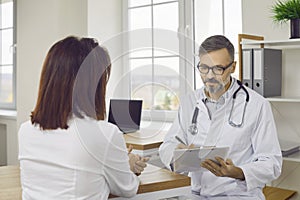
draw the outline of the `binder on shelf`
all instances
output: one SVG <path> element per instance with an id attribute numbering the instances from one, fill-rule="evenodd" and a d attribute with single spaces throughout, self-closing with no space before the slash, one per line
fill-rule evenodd
<path id="1" fill-rule="evenodd" d="M 246 86 L 252 89 L 253 89 L 253 54 L 253 49 L 243 49 L 242 52 L 242 68 L 243 66 L 242 73 L 242 83 Z"/>
<path id="2" fill-rule="evenodd" d="M 265 97 L 277 96 L 281 96 L 282 71 L 282 50 L 276 49 L 258 48 L 253 50 L 253 89 L 260 94 Z"/>

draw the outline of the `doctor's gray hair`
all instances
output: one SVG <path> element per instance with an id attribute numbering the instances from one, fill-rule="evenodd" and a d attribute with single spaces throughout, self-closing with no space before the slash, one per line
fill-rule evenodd
<path id="1" fill-rule="evenodd" d="M 233 44 L 229 41 L 229 39 L 222 35 L 215 35 L 210 37 L 209 37 L 203 41 L 199 48 L 199 56 L 204 55 L 213 51 L 219 50 L 221 49 L 226 48 L 233 62 L 234 58 L 234 48 Z"/>

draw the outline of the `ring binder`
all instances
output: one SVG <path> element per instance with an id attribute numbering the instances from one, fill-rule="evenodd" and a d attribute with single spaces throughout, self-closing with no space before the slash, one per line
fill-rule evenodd
<path id="1" fill-rule="evenodd" d="M 258 93 L 265 97 L 281 96 L 282 80 L 282 50 L 277 49 L 259 48 L 253 49 L 243 49 L 242 52 L 243 68 L 242 81 L 245 85 L 254 90 Z"/>
<path id="2" fill-rule="evenodd" d="M 242 63 L 243 68 L 242 72 L 242 83 L 246 86 L 252 89 L 253 89 L 253 69 L 252 65 L 253 59 L 253 50 L 251 49 L 243 49 L 242 54 Z"/>

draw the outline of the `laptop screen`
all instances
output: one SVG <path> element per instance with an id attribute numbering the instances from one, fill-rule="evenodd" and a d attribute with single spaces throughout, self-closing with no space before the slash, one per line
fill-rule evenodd
<path id="1" fill-rule="evenodd" d="M 133 132 L 139 130 L 140 126 L 141 117 L 142 105 L 142 100 L 138 100 L 118 99 L 111 99 L 110 102 L 109 113 L 108 118 L 108 122 L 112 123 L 118 126 L 120 130 L 126 133 L 127 132 Z"/>

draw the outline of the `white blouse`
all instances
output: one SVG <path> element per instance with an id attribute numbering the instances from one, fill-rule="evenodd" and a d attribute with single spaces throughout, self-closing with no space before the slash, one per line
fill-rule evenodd
<path id="1" fill-rule="evenodd" d="M 85 119 L 73 118 L 69 123 L 69 127 L 67 130 L 63 129 L 49 130 L 43 131 L 37 126 L 32 125 L 30 120 L 22 124 L 19 131 L 19 156 L 21 172 L 22 196 L 23 200 L 74 200 L 88 199 L 91 200 L 107 199 L 110 193 L 119 196 L 130 197 L 135 195 L 138 189 L 139 181 L 136 175 L 130 171 L 129 160 L 125 143 L 123 136 L 116 126 L 107 122 L 86 118 Z"/>

